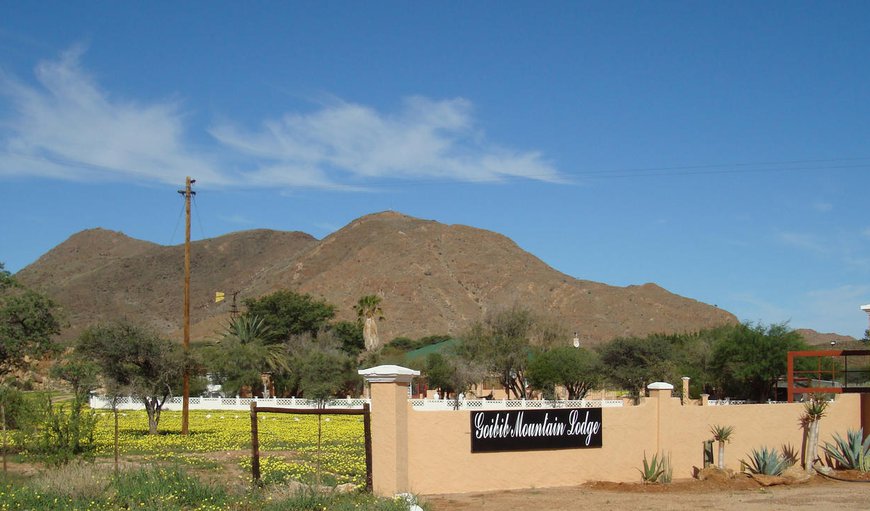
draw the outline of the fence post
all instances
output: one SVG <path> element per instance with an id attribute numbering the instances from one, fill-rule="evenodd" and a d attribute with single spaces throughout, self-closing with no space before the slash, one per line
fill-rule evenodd
<path id="1" fill-rule="evenodd" d="M 251 429 L 252 461 L 252 481 L 254 485 L 258 485 L 260 481 L 259 447 L 258 434 L 257 405 L 256 400 L 252 400 L 250 404 Z"/>
<path id="2" fill-rule="evenodd" d="M 412 377 L 420 375 L 418 371 L 394 365 L 384 365 L 358 371 L 370 386 L 371 406 L 372 468 L 373 493 L 382 496 L 392 496 L 409 491 L 408 454 L 408 416 L 409 410 L 408 393 Z"/>
<path id="3" fill-rule="evenodd" d="M 372 458 L 371 418 L 370 406 L 369 403 L 363 403 L 363 410 L 364 434 L 364 439 L 366 463 L 366 492 L 371 493 L 373 489 Z"/>

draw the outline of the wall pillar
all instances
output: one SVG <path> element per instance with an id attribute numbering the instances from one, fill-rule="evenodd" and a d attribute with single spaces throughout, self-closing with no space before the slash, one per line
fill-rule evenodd
<path id="1" fill-rule="evenodd" d="M 689 383 L 690 379 L 688 376 L 684 376 L 681 378 L 682 382 L 682 387 L 681 404 L 685 406 L 689 403 L 690 399 L 689 392 Z"/>
<path id="2" fill-rule="evenodd" d="M 371 404 L 372 468 L 373 492 L 378 495 L 391 497 L 399 493 L 409 492 L 408 461 L 408 416 L 409 410 L 408 397 L 411 380 L 414 376 L 418 376 L 421 372 L 390 364 L 357 371 L 363 376 L 370 388 Z"/>
<path id="3" fill-rule="evenodd" d="M 861 393 L 860 396 L 860 424 L 863 429 L 865 436 L 870 435 L 870 394 L 866 393 Z"/>
<path id="4" fill-rule="evenodd" d="M 662 444 L 661 440 L 662 434 L 662 409 L 671 398 L 674 386 L 665 382 L 654 382 L 647 386 L 650 398 L 654 400 L 656 404 L 656 453 L 662 451 Z"/>

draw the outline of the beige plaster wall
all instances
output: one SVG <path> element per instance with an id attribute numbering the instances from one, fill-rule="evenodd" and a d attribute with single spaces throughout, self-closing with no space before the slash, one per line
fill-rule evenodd
<path id="1" fill-rule="evenodd" d="M 649 458 L 657 451 L 671 452 L 675 478 L 692 477 L 694 468 L 703 465 L 702 442 L 711 438 L 710 426 L 714 424 L 734 426 L 733 440 L 726 446 L 726 467 L 740 470 L 739 459 L 746 458 L 751 449 L 765 446 L 781 448 L 782 444 L 791 444 L 800 454 L 804 435 L 798 421 L 803 409 L 801 404 L 709 406 L 680 406 L 680 399 L 664 395 L 645 399 L 639 406 L 602 409 L 603 440 L 601 448 L 501 453 L 471 453 L 470 411 L 416 412 L 396 392 L 388 393 L 394 405 L 406 408 L 396 416 L 406 425 L 407 445 L 405 449 L 382 445 L 388 437 L 377 433 L 378 427 L 398 428 L 375 421 L 379 411 L 386 413 L 373 384 L 373 445 L 390 463 L 378 462 L 378 454 L 374 456 L 374 481 L 376 493 L 386 495 L 405 491 L 420 494 L 446 493 L 576 485 L 591 480 L 626 482 L 639 481 L 644 451 Z M 821 424 L 820 441 L 830 440 L 832 433 L 860 427 L 861 409 L 859 395 L 841 395 L 830 407 Z M 400 476 L 385 474 L 392 466 Z"/>
<path id="2" fill-rule="evenodd" d="M 372 403 L 371 418 L 373 482 L 373 492 L 380 495 L 391 495 L 408 491 L 408 454 L 410 446 L 408 439 L 408 417 L 411 410 L 407 397 L 408 385 L 399 383 L 380 383 L 371 385 L 371 397 Z"/>

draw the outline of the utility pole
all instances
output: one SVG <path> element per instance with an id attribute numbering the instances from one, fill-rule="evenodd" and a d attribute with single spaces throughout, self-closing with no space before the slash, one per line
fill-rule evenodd
<path id="1" fill-rule="evenodd" d="M 184 362 L 183 376 L 182 421 L 181 432 L 184 436 L 189 434 L 189 406 L 190 378 L 187 361 L 189 353 L 190 333 L 190 242 L 191 220 L 191 198 L 196 192 L 191 191 L 191 185 L 196 181 L 187 176 L 185 190 L 179 190 L 178 193 L 183 195 L 185 200 L 186 222 L 185 230 L 184 291 L 183 340 Z"/>

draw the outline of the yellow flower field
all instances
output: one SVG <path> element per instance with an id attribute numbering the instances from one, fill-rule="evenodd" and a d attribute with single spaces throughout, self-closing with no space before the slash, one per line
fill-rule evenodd
<path id="1" fill-rule="evenodd" d="M 164 411 L 161 417 L 158 435 L 148 435 L 147 430 L 147 418 L 144 411 L 119 411 L 119 449 L 122 454 L 141 454 L 150 459 L 184 463 L 190 460 L 185 453 L 238 452 L 238 460 L 246 470 L 250 470 L 251 422 L 247 411 L 191 411 L 189 421 L 190 435 L 181 436 L 181 412 Z M 311 480 L 315 470 L 317 443 L 317 416 L 261 413 L 257 416 L 261 457 L 261 473 L 264 481 Z M 335 483 L 363 484 L 365 479 L 365 460 L 362 416 L 324 415 L 321 422 L 322 432 L 320 463 L 322 473 L 329 475 Z M 99 418 L 95 434 L 97 456 L 111 456 L 113 452 L 114 428 L 112 413 L 108 411 L 96 411 Z M 269 455 L 271 451 L 293 451 L 296 455 L 290 460 Z"/>

